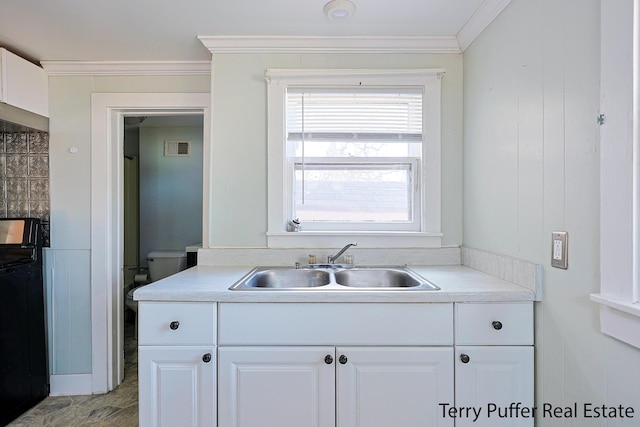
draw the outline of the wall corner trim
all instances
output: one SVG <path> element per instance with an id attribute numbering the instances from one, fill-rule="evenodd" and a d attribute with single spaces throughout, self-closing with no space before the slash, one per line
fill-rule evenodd
<path id="1" fill-rule="evenodd" d="M 457 39 L 462 51 L 466 50 L 473 42 L 509 4 L 511 0 L 486 0 L 471 17 L 460 30 L 457 35 Z"/>

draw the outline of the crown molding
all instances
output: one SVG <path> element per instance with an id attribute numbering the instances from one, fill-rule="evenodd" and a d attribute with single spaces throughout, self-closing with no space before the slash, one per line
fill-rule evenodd
<path id="1" fill-rule="evenodd" d="M 485 0 L 475 13 L 469 19 L 458 33 L 456 37 L 462 51 L 466 50 L 472 43 L 508 5 L 511 0 Z"/>
<path id="2" fill-rule="evenodd" d="M 197 38 L 212 53 L 349 53 L 462 53 L 509 4 L 511 0 L 485 0 L 478 9 L 465 24 L 456 36 L 310 36 L 288 35 L 202 35 Z M 175 76 L 198 75 L 211 75 L 211 61 L 41 61 L 41 65 L 48 76 L 63 75 L 171 75 Z"/>
<path id="3" fill-rule="evenodd" d="M 456 37 L 451 36 L 433 37 L 411 37 L 347 36 L 272 36 L 268 35 L 256 36 L 238 35 L 232 36 L 220 35 L 218 36 L 198 36 L 198 38 L 208 50 L 214 53 L 461 53 L 461 49 Z"/>
<path id="4" fill-rule="evenodd" d="M 147 75 L 170 75 L 175 76 L 198 75 L 210 75 L 211 69 L 211 61 L 41 61 L 41 65 L 45 71 L 49 76 L 90 75 L 111 75 L 115 76 L 119 75 L 124 76 Z"/>

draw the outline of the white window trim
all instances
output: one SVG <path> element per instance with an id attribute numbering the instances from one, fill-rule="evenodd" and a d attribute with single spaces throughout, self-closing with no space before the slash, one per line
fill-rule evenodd
<path id="1" fill-rule="evenodd" d="M 445 69 L 391 70 L 332 70 L 268 69 L 265 74 L 268 90 L 268 222 L 267 241 L 269 247 L 289 248 L 294 247 L 336 247 L 348 240 L 357 240 L 360 246 L 375 247 L 441 247 L 441 79 Z M 422 206 L 421 231 L 417 232 L 373 231 L 353 232 L 331 231 L 312 231 L 286 232 L 287 217 L 287 167 L 285 159 L 285 99 L 287 86 L 295 85 L 361 85 L 396 86 L 400 84 L 424 87 L 423 106 L 422 182 L 420 186 Z"/>
<path id="2" fill-rule="evenodd" d="M 600 170 L 601 202 L 600 293 L 591 295 L 591 300 L 600 305 L 600 328 L 603 333 L 634 346 L 640 348 L 640 107 L 640 0 L 633 0 L 633 36 L 631 41 L 627 39 L 629 32 L 622 23 L 625 19 L 616 19 L 628 16 L 630 3 L 607 3 L 603 2 L 602 43 L 601 49 L 605 54 L 616 49 L 623 50 L 628 44 L 632 44 L 633 60 L 629 63 L 614 63 L 603 56 L 602 97 L 604 103 L 603 108 L 608 108 L 611 113 L 601 128 L 601 149 Z"/>

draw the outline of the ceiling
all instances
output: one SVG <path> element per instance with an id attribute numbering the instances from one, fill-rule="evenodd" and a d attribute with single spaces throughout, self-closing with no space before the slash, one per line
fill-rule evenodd
<path id="1" fill-rule="evenodd" d="M 507 3 L 507 0 L 354 0 L 357 10 L 349 22 L 331 22 L 322 11 L 327 0 L 119 0 L 96 1 L 88 0 L 3 0 L 1 4 L 0 46 L 36 63 L 40 61 L 201 61 L 210 59 L 210 53 L 197 36 L 236 35 L 361 36 L 394 37 L 399 36 L 425 37 L 456 36 L 479 11 Z"/>

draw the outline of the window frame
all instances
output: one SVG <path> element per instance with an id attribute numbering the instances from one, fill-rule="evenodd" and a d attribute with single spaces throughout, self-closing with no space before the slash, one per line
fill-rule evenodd
<path id="1" fill-rule="evenodd" d="M 599 305 L 600 323 L 601 332 L 640 349 L 640 256 L 640 5 L 640 0 L 636 0 L 632 3 L 607 3 L 601 18 L 601 50 L 606 53 L 632 50 L 632 58 L 611 60 L 603 55 L 601 67 L 601 111 L 610 113 L 600 126 L 600 293 L 590 294 L 590 299 Z M 624 20 L 631 12 L 632 19 Z"/>
<path id="2" fill-rule="evenodd" d="M 360 246 L 377 247 L 441 247 L 441 80 L 445 69 L 388 70 L 322 69 L 269 69 L 264 73 L 267 82 L 268 134 L 268 224 L 267 239 L 268 247 L 334 247 L 343 244 L 347 237 L 357 239 Z M 423 92 L 423 137 L 421 159 L 419 167 L 421 173 L 420 182 L 416 183 L 419 193 L 420 224 L 418 231 L 383 230 L 334 230 L 318 231 L 304 230 L 297 232 L 286 232 L 292 209 L 292 172 L 286 154 L 286 91 L 289 86 L 397 86 L 421 87 Z"/>

